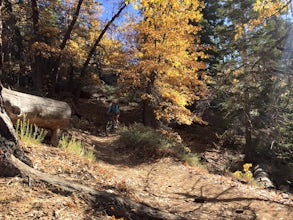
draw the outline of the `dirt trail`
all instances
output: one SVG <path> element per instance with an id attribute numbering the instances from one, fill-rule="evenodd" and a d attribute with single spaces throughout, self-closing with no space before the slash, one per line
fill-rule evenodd
<path id="1" fill-rule="evenodd" d="M 256 186 L 245 185 L 231 178 L 218 175 L 210 174 L 202 167 L 189 167 L 171 158 L 164 158 L 148 163 L 135 163 L 133 155 L 129 152 L 125 152 L 123 148 L 118 141 L 118 136 L 106 137 L 88 136 L 94 144 L 99 165 L 104 169 L 112 173 L 113 184 L 119 190 L 132 198 L 158 208 L 184 216 L 188 219 L 288 219 L 293 219 L 293 197 L 281 192 L 262 189 Z M 136 158 L 137 161 L 142 161 L 141 158 Z"/>
<path id="2" fill-rule="evenodd" d="M 88 133 L 75 130 L 74 132 L 89 145 L 95 147 L 97 161 L 93 163 L 78 156 L 47 145 L 22 146 L 32 160 L 36 169 L 93 187 L 99 190 L 115 193 L 166 211 L 191 219 L 289 219 L 293 219 L 293 200 L 292 196 L 280 192 L 261 189 L 257 187 L 243 184 L 229 177 L 211 174 L 201 167 L 188 167 L 181 162 L 171 158 L 164 158 L 149 162 L 143 162 L 142 158 L 135 158 L 131 151 L 126 151 L 124 147 L 119 143 L 117 135 L 109 137 L 92 135 Z M 17 177 L 13 178 L 0 178 L 0 219 L 112 219 L 104 212 L 102 207 L 92 206 L 86 203 L 83 198 L 74 194 L 70 195 L 63 193 L 40 182 L 34 182 L 30 183 L 23 179 Z"/>

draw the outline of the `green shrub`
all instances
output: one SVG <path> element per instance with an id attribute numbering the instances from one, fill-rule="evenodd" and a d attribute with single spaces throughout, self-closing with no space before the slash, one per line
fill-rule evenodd
<path id="1" fill-rule="evenodd" d="M 172 134 L 172 132 L 168 132 L 164 131 L 164 132 L 147 127 L 139 123 L 136 123 L 128 127 L 123 128 L 120 133 L 120 139 L 128 148 L 132 148 L 133 150 L 146 151 L 160 155 L 172 155 L 184 161 L 190 165 L 199 165 L 199 160 L 197 155 L 191 152 L 191 150 L 182 143 L 178 143 Z"/>
<path id="2" fill-rule="evenodd" d="M 17 120 L 16 129 L 15 129 L 21 141 L 27 144 L 40 144 L 44 139 L 48 132 L 45 129 L 41 128 L 34 124 L 31 124 L 25 115 L 21 120 L 19 119 Z"/>
<path id="3" fill-rule="evenodd" d="M 73 153 L 77 155 L 82 156 L 90 160 L 91 161 L 95 161 L 95 156 L 93 151 L 85 148 L 80 140 L 76 140 L 76 138 L 72 136 L 70 139 L 68 135 L 62 135 L 61 140 L 60 138 L 58 146 L 62 149 L 69 152 Z"/>

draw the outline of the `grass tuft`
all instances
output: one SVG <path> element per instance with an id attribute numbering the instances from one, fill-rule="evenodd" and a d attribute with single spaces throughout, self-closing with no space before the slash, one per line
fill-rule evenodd
<path id="1" fill-rule="evenodd" d="M 82 156 L 90 160 L 91 161 L 95 161 L 95 159 L 96 159 L 93 151 L 89 149 L 86 149 L 80 140 L 77 140 L 74 136 L 70 137 L 67 135 L 62 135 L 61 140 L 60 138 L 58 146 L 62 149 L 69 152 L 73 153 L 77 155 Z"/>
<path id="2" fill-rule="evenodd" d="M 30 123 L 29 119 L 25 118 L 27 117 L 25 115 L 22 119 L 18 119 L 17 122 L 15 130 L 19 137 L 22 142 L 26 144 L 38 144 L 42 143 L 48 132 L 44 129 L 43 128 L 39 128 L 37 125 L 33 124 Z"/>

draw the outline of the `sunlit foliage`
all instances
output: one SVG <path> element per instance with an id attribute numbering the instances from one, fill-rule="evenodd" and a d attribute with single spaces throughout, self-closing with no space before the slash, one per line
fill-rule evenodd
<path id="1" fill-rule="evenodd" d="M 132 69 L 121 77 L 130 81 L 132 85 L 136 85 L 141 88 L 148 88 L 148 91 L 144 92 L 142 98 L 149 101 L 152 105 L 157 119 L 162 120 L 170 121 L 174 120 L 180 123 L 190 124 L 194 121 L 203 122 L 200 118 L 194 115 L 187 107 L 202 97 L 206 91 L 206 87 L 204 83 L 205 76 L 204 72 L 205 64 L 200 60 L 206 56 L 202 51 L 202 46 L 199 41 L 197 33 L 201 28 L 198 23 L 202 17 L 201 12 L 203 7 L 203 3 L 199 1 L 174 1 L 165 0 L 157 1 L 143 0 L 138 7 L 141 11 L 142 19 L 135 28 L 137 34 L 136 39 L 137 50 L 132 60 L 135 62 Z"/>
<path id="2" fill-rule="evenodd" d="M 248 30 L 251 31 L 261 25 L 266 25 L 269 19 L 274 16 L 278 16 L 288 10 L 291 2 L 291 0 L 255 0 L 254 4 L 253 5 L 253 11 L 257 13 L 256 14 L 250 18 L 248 22 L 244 22 L 240 23 L 236 26 L 236 33 L 235 38 L 238 38 L 238 36 L 244 34 L 244 32 Z"/>

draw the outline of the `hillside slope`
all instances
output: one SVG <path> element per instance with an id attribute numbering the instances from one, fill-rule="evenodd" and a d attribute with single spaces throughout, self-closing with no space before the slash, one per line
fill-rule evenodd
<path id="1" fill-rule="evenodd" d="M 118 194 L 149 205 L 156 208 L 190 219 L 293 219 L 293 197 L 280 191 L 266 190 L 253 186 L 243 184 L 230 177 L 211 174 L 201 167 L 189 167 L 174 159 L 170 158 L 157 159 L 152 162 L 145 162 L 142 155 L 137 155 L 120 144 L 116 135 L 109 137 L 97 136 L 75 130 L 74 133 L 91 145 L 95 147 L 97 162 L 92 162 L 75 155 L 47 145 L 29 146 L 22 146 L 34 163 L 35 169 L 71 180 L 100 190 Z M 95 204 L 89 204 L 80 194 L 67 194 L 49 186 L 44 183 L 36 181 L 32 182 L 16 177 L 14 178 L 0 178 L 0 219 L 111 219 L 111 213 L 106 213 L 102 207 Z M 117 218 L 126 216 L 116 216 Z"/>

